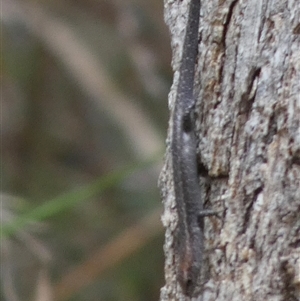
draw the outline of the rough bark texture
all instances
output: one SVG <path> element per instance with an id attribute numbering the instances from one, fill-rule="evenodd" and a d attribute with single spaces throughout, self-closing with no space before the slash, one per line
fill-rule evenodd
<path id="1" fill-rule="evenodd" d="M 197 119 L 198 154 L 202 170 L 199 181 L 203 191 L 203 199 L 209 208 L 223 211 L 221 218 L 213 217 L 206 218 L 205 225 L 206 264 L 201 275 L 202 293 L 194 300 L 267 301 L 300 301 L 300 4 L 299 0 L 223 0 L 203 0 L 201 10 L 199 52 L 195 88 L 198 100 L 196 109 Z M 160 181 L 165 210 L 162 220 L 166 228 L 165 253 L 165 285 L 161 291 L 161 301 L 172 300 L 187 300 L 176 281 L 173 242 L 173 235 L 177 220 L 172 179 L 172 165 L 168 139 L 164 170 L 161 174 Z M 189 1 L 165 0 L 165 18 L 171 32 L 173 55 L 174 81 L 169 98 L 171 115 L 174 103 Z"/>

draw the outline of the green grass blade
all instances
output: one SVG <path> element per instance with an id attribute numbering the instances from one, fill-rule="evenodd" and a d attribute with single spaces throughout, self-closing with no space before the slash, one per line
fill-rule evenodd
<path id="1" fill-rule="evenodd" d="M 143 169 L 157 161 L 157 156 L 154 158 L 131 166 L 108 174 L 83 187 L 70 192 L 65 193 L 48 201 L 43 204 L 20 215 L 10 223 L 1 226 L 1 239 L 10 237 L 19 230 L 35 222 L 42 221 L 64 211 L 68 210 L 73 207 L 78 203 L 104 192 L 104 191 L 117 185 L 128 176 L 135 171 Z"/>

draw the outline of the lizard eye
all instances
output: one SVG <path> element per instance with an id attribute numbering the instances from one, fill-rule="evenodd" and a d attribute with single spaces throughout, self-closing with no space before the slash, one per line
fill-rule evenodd
<path id="1" fill-rule="evenodd" d="M 192 129 L 192 122 L 190 114 L 186 114 L 183 118 L 183 131 L 186 132 L 190 132 Z"/>

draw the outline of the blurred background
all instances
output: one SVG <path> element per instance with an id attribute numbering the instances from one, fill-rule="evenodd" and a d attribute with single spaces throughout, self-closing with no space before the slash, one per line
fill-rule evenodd
<path id="1" fill-rule="evenodd" d="M 168 30 L 163 20 L 163 0 L 1 0 L 1 253 L 1 300 L 9 301 L 120 300 L 158 300 L 160 287 L 164 285 L 163 229 L 160 219 L 162 208 L 157 181 L 163 159 L 168 118 L 167 95 L 172 81 L 170 44 Z"/>

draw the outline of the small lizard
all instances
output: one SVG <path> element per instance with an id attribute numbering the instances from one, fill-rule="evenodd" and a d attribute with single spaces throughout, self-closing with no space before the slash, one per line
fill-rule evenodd
<path id="1" fill-rule="evenodd" d="M 200 0 L 191 0 L 190 5 L 185 38 L 183 48 L 178 88 L 173 115 L 173 121 L 171 147 L 171 151 L 174 181 L 175 198 L 178 215 L 178 225 L 175 234 L 175 247 L 178 257 L 177 274 L 177 278 L 185 295 L 192 297 L 195 289 L 202 264 L 204 247 L 204 224 L 203 217 L 217 213 L 212 211 L 204 211 L 201 199 L 201 191 L 198 180 L 197 161 L 197 149 L 195 131 L 194 110 L 196 99 L 194 96 L 194 76 L 196 60 L 198 52 L 198 38 L 200 7 Z"/>

